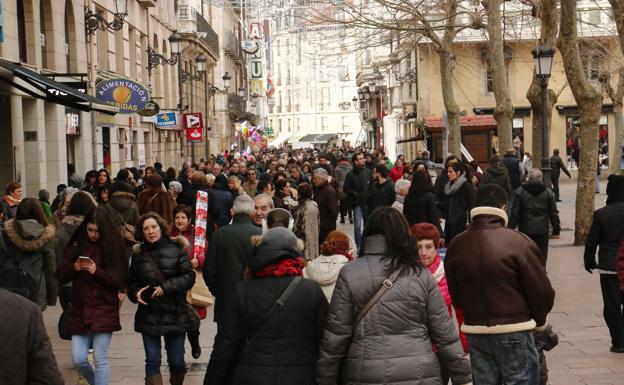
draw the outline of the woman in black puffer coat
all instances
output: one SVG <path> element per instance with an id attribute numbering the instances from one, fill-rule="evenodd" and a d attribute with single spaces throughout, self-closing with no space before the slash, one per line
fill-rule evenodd
<path id="1" fill-rule="evenodd" d="M 328 307 L 327 301 L 319 285 L 313 280 L 300 278 L 304 264 L 300 257 L 301 243 L 292 232 L 282 227 L 269 229 L 260 239 L 254 237 L 254 242 L 258 243 L 248 263 L 254 277 L 239 284 L 220 324 L 213 351 L 204 380 L 204 385 L 315 385 L 315 370 Z M 269 310 L 294 279 L 301 279 L 289 298 L 281 308 L 274 310 L 269 314 Z"/>
<path id="2" fill-rule="evenodd" d="M 410 226 L 419 223 L 429 223 L 435 225 L 440 234 L 444 234 L 440 224 L 441 215 L 437 207 L 436 200 L 433 190 L 433 186 L 431 178 L 426 170 L 417 170 L 413 176 L 413 181 L 410 187 L 404 202 L 403 212 Z"/>
<path id="3" fill-rule="evenodd" d="M 465 230 L 468 222 L 468 215 L 474 204 L 474 189 L 471 182 L 470 170 L 458 162 L 447 167 L 447 172 L 449 180 L 444 188 L 447 204 L 445 215 L 445 243 L 449 245 L 453 238 Z"/>
<path id="4" fill-rule="evenodd" d="M 169 239 L 166 222 L 157 214 L 150 212 L 138 218 L 136 236 L 141 243 L 133 247 L 128 296 L 132 302 L 140 303 L 135 316 L 135 331 L 142 334 L 146 360 L 146 384 L 163 384 L 160 372 L 161 358 L 161 336 L 164 338 L 172 385 L 183 385 L 186 370 L 184 358 L 184 340 L 191 321 L 187 311 L 186 292 L 195 284 L 195 273 L 184 250 L 187 243 L 185 237 L 179 237 L 174 240 Z"/>

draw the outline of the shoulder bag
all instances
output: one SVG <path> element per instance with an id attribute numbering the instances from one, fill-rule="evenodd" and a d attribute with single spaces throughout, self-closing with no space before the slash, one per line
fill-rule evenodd
<path id="1" fill-rule="evenodd" d="M 201 321 L 197 312 L 188 302 L 184 299 L 182 304 L 186 310 L 190 323 L 189 327 L 187 331 L 198 331 L 200 326 Z M 161 285 L 166 279 L 166 278 L 154 260 L 148 252 L 144 250 L 143 254 L 146 259 L 151 266 L 158 281 Z"/>
<path id="2" fill-rule="evenodd" d="M 354 323 L 353 328 L 354 329 L 356 328 L 366 315 L 375 305 L 387 291 L 393 287 L 396 281 L 404 269 L 404 265 L 397 269 L 387 278 L 383 281 L 380 287 L 370 300 L 369 300 L 358 314 Z"/>

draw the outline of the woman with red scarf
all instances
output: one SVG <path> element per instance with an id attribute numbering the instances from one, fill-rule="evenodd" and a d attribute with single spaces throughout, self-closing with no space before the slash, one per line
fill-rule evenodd
<path id="1" fill-rule="evenodd" d="M 321 245 L 321 255 L 315 259 L 308 262 L 304 271 L 304 276 L 317 282 L 321 287 L 328 301 L 331 302 L 331 298 L 338 278 L 339 273 L 343 266 L 353 259 L 352 251 L 350 251 L 349 236 L 341 231 L 332 231 Z"/>
<path id="2" fill-rule="evenodd" d="M 444 268 L 444 264 L 437 250 L 440 244 L 440 234 L 437 228 L 433 225 L 429 223 L 420 223 L 413 225 L 410 229 L 417 241 L 417 245 L 420 261 L 431 273 L 437 282 L 438 287 L 447 306 L 450 317 L 452 318 L 452 309 L 455 309 L 456 316 L 459 329 L 459 336 L 464 352 L 468 353 L 468 341 L 466 335 L 460 331 L 463 323 L 463 315 L 461 311 L 453 305 L 447 284 Z M 442 383 L 447 385 L 449 378 L 448 372 L 440 359 Z M 437 352 L 437 347 L 433 345 L 433 349 Z"/>
<path id="3" fill-rule="evenodd" d="M 235 385 L 262 384 L 285 385 L 314 383 L 319 346 L 322 338 L 328 307 L 323 291 L 315 281 L 303 278 L 297 284 L 294 278 L 303 276 L 304 263 L 300 256 L 302 244 L 291 231 L 281 226 L 269 230 L 260 237 L 256 236 L 251 239 L 256 245 L 248 262 L 252 277 L 241 282 L 226 305 L 225 314 L 215 340 L 214 347 L 203 384 L 219 385 L 230 384 Z M 296 285 L 289 298 L 280 307 L 276 303 L 293 281 Z"/>

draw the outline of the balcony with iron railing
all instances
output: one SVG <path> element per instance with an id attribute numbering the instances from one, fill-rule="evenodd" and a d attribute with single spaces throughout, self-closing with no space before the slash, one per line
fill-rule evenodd
<path id="1" fill-rule="evenodd" d="M 182 34 L 187 33 L 195 33 L 198 38 L 207 46 L 211 54 L 215 57 L 219 58 L 219 36 L 213 29 L 205 18 L 193 7 L 189 5 L 179 5 L 178 10 L 178 22 L 179 28 L 178 32 Z"/>
<path id="2" fill-rule="evenodd" d="M 231 32 L 227 32 L 224 43 L 224 50 L 226 54 L 235 60 L 243 60 L 243 51 L 242 46 L 235 34 Z"/>

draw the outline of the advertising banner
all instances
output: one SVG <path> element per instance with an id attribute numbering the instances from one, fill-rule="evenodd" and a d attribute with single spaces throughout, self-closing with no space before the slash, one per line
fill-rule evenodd
<path id="1" fill-rule="evenodd" d="M 97 83 L 96 90 L 96 96 L 106 103 L 119 108 L 119 113 L 125 114 L 136 113 L 145 109 L 146 105 L 150 100 L 150 95 L 149 90 L 139 83 L 125 78 L 115 78 L 106 80 Z"/>
<path id="2" fill-rule="evenodd" d="M 178 125 L 177 118 L 177 112 L 165 112 L 163 113 L 158 113 L 156 116 L 156 127 L 162 129 L 176 129 Z"/>

